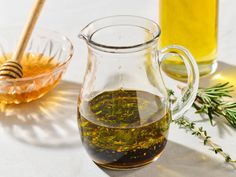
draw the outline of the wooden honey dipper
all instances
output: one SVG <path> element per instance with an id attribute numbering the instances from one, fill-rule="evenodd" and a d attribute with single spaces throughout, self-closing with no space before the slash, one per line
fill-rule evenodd
<path id="1" fill-rule="evenodd" d="M 26 47 L 33 30 L 40 13 L 45 1 L 46 0 L 36 0 L 36 1 L 33 7 L 28 20 L 25 26 L 19 41 L 17 45 L 17 47 L 10 60 L 6 61 L 0 68 L 0 79 L 12 79 L 21 78 L 23 77 L 23 73 L 21 64 L 20 63 Z"/>

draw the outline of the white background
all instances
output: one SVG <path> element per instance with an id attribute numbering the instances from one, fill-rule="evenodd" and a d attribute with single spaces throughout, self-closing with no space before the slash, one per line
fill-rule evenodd
<path id="1" fill-rule="evenodd" d="M 222 176 L 233 177 L 236 173 L 231 167 L 223 163 L 223 159 L 215 155 L 197 139 L 172 125 L 170 129 L 169 142 L 167 147 L 162 157 L 156 162 L 141 169 L 122 172 L 115 172 L 101 169 L 92 162 L 84 150 L 80 142 L 76 119 L 76 102 L 80 87 L 85 72 L 87 50 L 85 44 L 77 38 L 79 31 L 92 20 L 105 16 L 126 14 L 143 16 L 151 19 L 157 21 L 157 0 L 52 0 L 47 0 L 38 24 L 38 26 L 58 31 L 69 37 L 73 43 L 76 50 L 71 63 L 63 80 L 57 88 L 41 99 L 31 103 L 14 106 L 0 107 L 0 177 L 97 177 L 114 176 L 137 177 L 141 176 L 160 177 L 218 177 Z M 236 81 L 235 77 L 236 71 L 236 26 L 235 20 L 236 16 L 235 8 L 236 4 L 235 0 L 220 0 L 219 37 L 219 53 L 218 58 L 219 64 L 218 71 L 213 75 L 202 79 L 201 85 L 207 86 L 211 81 L 211 84 L 217 81 L 228 80 L 236 85 Z M 0 27 L 4 26 L 23 25 L 34 0 L 21 1 L 17 0 L 0 0 Z M 208 131 L 210 136 L 228 152 L 232 157 L 236 158 L 236 153 L 235 149 L 236 141 L 236 131 L 231 128 L 223 121 L 217 120 L 215 127 L 211 127 L 207 121 L 199 121 L 198 124 L 204 126 Z M 190 111 L 187 115 L 192 118 L 199 118 Z"/>

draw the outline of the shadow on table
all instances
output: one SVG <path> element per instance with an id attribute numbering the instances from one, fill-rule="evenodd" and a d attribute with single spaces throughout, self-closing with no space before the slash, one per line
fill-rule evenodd
<path id="1" fill-rule="evenodd" d="M 65 81 L 61 81 L 59 85 L 45 96 L 37 100 L 33 101 L 29 103 L 25 103 L 17 105 L 0 105 L 0 126 L 11 136 L 25 143 L 31 144 L 39 146 L 50 147 L 67 147 L 78 146 L 80 142 L 79 134 L 76 119 L 77 112 L 76 107 L 77 97 L 80 89 L 80 85 L 76 83 Z"/>
<path id="2" fill-rule="evenodd" d="M 106 173 L 111 177 L 200 177 L 213 177 L 213 176 L 217 177 L 224 176 L 231 177 L 235 177 L 235 168 L 226 164 L 222 161 L 218 161 L 203 154 L 194 150 L 188 148 L 182 145 L 169 141 L 165 150 L 163 154 L 157 161 L 150 164 L 141 168 L 135 170 L 119 171 L 115 171 L 103 169 L 105 173 Z"/>

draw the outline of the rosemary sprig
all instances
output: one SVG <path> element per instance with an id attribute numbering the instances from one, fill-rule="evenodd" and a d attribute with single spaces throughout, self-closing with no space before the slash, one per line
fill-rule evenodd
<path id="1" fill-rule="evenodd" d="M 214 153 L 215 151 L 215 154 L 219 154 L 224 158 L 225 162 L 230 163 L 234 165 L 236 162 L 236 160 L 232 160 L 232 158 L 228 154 L 223 151 L 223 149 L 212 141 L 210 136 L 207 134 L 206 130 L 203 129 L 203 127 L 196 127 L 195 123 L 193 122 L 188 121 L 186 118 L 183 117 L 176 120 L 173 120 L 173 122 L 179 126 L 181 128 L 185 129 L 187 131 L 191 131 L 189 132 L 193 133 L 191 134 L 196 136 L 202 140 L 203 140 L 203 144 L 209 146 Z"/>
<path id="2" fill-rule="evenodd" d="M 212 125 L 213 123 L 212 121 L 214 117 L 219 117 L 221 116 L 225 118 L 232 126 L 236 128 L 236 102 L 229 102 L 225 101 L 225 98 L 229 98 L 233 97 L 229 94 L 234 91 L 232 90 L 233 86 L 229 84 L 229 82 L 225 83 L 220 83 L 214 86 L 207 88 L 203 88 L 198 90 L 197 96 L 193 104 L 193 107 L 197 110 L 196 113 L 206 114 L 209 118 Z M 232 158 L 226 153 L 223 150 L 220 146 L 213 142 L 211 138 L 203 127 L 197 127 L 195 123 L 190 121 L 183 117 L 176 120 L 172 120 L 172 123 L 173 122 L 179 126 L 179 128 L 185 129 L 187 132 L 191 132 L 193 136 L 194 135 L 202 140 L 203 140 L 203 144 L 209 146 L 214 153 L 215 151 L 215 154 L 219 154 L 224 158 L 225 162 L 230 163 L 235 169 L 236 160 L 232 160 Z M 176 99 L 173 91 L 169 91 L 170 101 L 175 103 Z"/>
<path id="3" fill-rule="evenodd" d="M 222 116 L 223 117 L 234 127 L 236 128 L 236 102 L 231 102 L 225 101 L 225 98 L 229 98 L 233 97 L 229 94 L 234 90 L 232 90 L 233 86 L 228 83 L 230 82 L 225 82 L 227 83 L 220 83 L 214 86 L 207 88 L 199 89 L 197 95 L 196 99 L 193 104 L 193 107 L 197 110 L 196 113 L 206 114 L 209 118 L 212 125 L 213 123 L 213 118 Z"/>

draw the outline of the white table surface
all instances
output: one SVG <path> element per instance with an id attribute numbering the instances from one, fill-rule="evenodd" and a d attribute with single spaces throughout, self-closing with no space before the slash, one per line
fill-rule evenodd
<path id="1" fill-rule="evenodd" d="M 236 177 L 236 171 L 230 166 L 226 165 L 221 157 L 215 155 L 197 139 L 181 130 L 173 124 L 170 128 L 169 141 L 164 153 L 156 162 L 146 166 L 137 170 L 123 171 L 111 171 L 102 169 L 96 166 L 91 160 L 83 148 L 80 142 L 76 119 L 76 101 L 84 74 L 86 63 L 87 48 L 85 44 L 77 39 L 77 35 L 82 28 L 93 19 L 106 16 L 125 14 L 143 16 L 155 20 L 157 19 L 157 0 L 52 0 L 48 0 L 38 23 L 38 26 L 56 30 L 68 36 L 73 42 L 75 49 L 75 53 L 72 61 L 62 81 L 55 90 L 42 98 L 29 104 L 22 104 L 18 106 L 14 106 L 0 107 L 0 177 L 104 177 L 108 176 L 121 177 L 196 177 L 200 176 L 205 177 Z M 211 84 L 219 80 L 228 80 L 236 85 L 236 49 L 236 25 L 235 21 L 236 15 L 236 0 L 220 0 L 220 11 L 219 54 L 218 58 L 219 64 L 218 71 L 213 75 L 202 79 L 201 85 L 207 86 L 211 81 Z M 33 0 L 22 1 L 14 0 L 0 0 L 0 26 L 22 25 L 33 2 Z M 210 126 L 207 121 L 199 121 L 197 125 L 205 127 L 214 140 L 224 148 L 232 157 L 236 158 L 236 153 L 235 149 L 236 141 L 236 131 L 222 121 L 215 121 L 215 127 Z M 199 118 L 190 111 L 187 116 Z"/>

